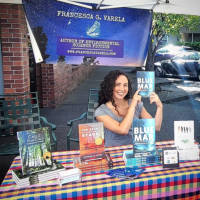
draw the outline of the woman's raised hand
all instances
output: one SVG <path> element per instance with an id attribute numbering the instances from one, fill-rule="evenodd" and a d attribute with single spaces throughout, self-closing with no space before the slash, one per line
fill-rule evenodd
<path id="1" fill-rule="evenodd" d="M 158 106 L 156 107 L 162 107 L 162 103 L 158 95 L 154 92 L 152 92 L 150 96 L 150 104 L 154 103 Z"/>
<path id="2" fill-rule="evenodd" d="M 134 103 L 135 107 L 140 101 L 141 103 L 141 96 L 139 94 L 140 90 L 137 90 L 133 96 L 132 99 L 132 103 Z"/>

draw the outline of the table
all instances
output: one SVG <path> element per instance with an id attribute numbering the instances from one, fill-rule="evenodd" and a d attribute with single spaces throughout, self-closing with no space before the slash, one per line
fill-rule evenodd
<path id="1" fill-rule="evenodd" d="M 92 172 L 83 174 L 83 178 L 82 182 L 75 182 L 60 186 L 58 185 L 56 180 L 52 180 L 47 182 L 36 185 L 29 186 L 26 188 L 18 188 L 12 179 L 11 172 L 12 169 L 16 169 L 21 167 L 20 158 L 16 156 L 0 188 L 0 199 L 69 199 L 67 200 L 75 199 L 141 199 L 143 200 L 148 199 L 167 199 L 186 199 L 200 199 L 200 161 L 198 160 L 181 162 L 179 168 L 171 169 L 163 169 L 161 165 L 146 166 L 144 173 L 134 180 L 128 180 L 120 179 L 108 176 L 105 171 Z M 68 169 L 72 168 L 73 166 L 72 158 L 79 155 L 79 151 L 62 151 L 62 152 L 53 152 L 53 158 L 60 162 Z M 123 150 L 129 150 L 133 147 L 129 144 L 128 146 L 124 146 L 109 148 L 105 149 L 110 153 L 115 167 L 125 166 L 122 157 Z M 157 143 L 158 148 L 166 147 L 174 145 L 173 141 L 166 141 Z"/>

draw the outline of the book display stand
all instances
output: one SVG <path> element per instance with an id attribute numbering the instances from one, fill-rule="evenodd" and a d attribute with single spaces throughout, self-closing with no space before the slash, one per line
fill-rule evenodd
<path id="1" fill-rule="evenodd" d="M 175 168 L 179 167 L 179 154 L 176 148 L 174 147 L 169 147 L 171 148 L 167 147 L 169 148 L 163 148 L 163 158 L 162 160 L 163 168 Z"/>
<path id="2" fill-rule="evenodd" d="M 74 163 L 74 167 L 76 167 L 80 169 L 84 174 L 84 172 L 97 171 L 106 170 L 111 168 L 113 167 L 113 163 L 109 153 L 103 152 L 98 154 L 93 154 L 77 157 L 76 157 L 73 159 Z"/>

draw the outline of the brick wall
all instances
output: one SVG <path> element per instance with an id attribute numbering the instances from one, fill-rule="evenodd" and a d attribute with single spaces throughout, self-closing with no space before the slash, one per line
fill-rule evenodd
<path id="1" fill-rule="evenodd" d="M 54 75 L 55 85 L 54 89 L 55 93 L 55 101 L 56 105 L 57 105 L 63 102 L 64 98 L 66 98 L 70 93 L 73 90 L 84 80 L 87 78 L 90 73 L 94 68 L 94 66 L 86 66 L 82 65 L 75 67 L 73 67 L 64 63 L 59 63 L 56 65 L 54 65 Z"/>
<path id="2" fill-rule="evenodd" d="M 27 33 L 27 29 L 24 12 L 22 5 L 12 4 L 0 4 L 0 35 L 2 47 L 2 60 L 3 70 L 4 92 L 6 94 L 14 94 L 25 93 L 30 91 L 30 85 L 29 62 L 29 53 Z M 62 102 L 67 95 L 83 80 L 87 77 L 87 75 L 95 68 L 92 66 L 85 66 L 73 67 L 64 63 L 58 63 L 57 65 L 49 64 L 37 64 L 36 69 L 36 74 L 37 88 L 40 105 L 42 107 L 54 107 Z"/>
<path id="3" fill-rule="evenodd" d="M 85 79 L 86 79 L 89 74 L 94 68 L 94 66 L 83 66 L 83 65 L 76 67 L 72 67 L 72 66 L 65 63 L 59 63 L 54 65 L 50 64 L 45 64 L 37 65 L 37 71 L 36 69 L 37 79 L 37 87 L 38 89 L 40 106 L 43 107 L 55 107 L 63 102 L 66 97 L 67 99 L 67 95 L 74 89 Z"/>
<path id="4" fill-rule="evenodd" d="M 2 46 L 2 61 L 3 69 L 4 91 L 5 94 L 16 93 L 22 93 L 29 92 L 30 88 L 29 67 L 28 47 L 27 34 L 27 30 L 24 13 L 22 5 L 10 4 L 0 4 L 0 35 Z"/>

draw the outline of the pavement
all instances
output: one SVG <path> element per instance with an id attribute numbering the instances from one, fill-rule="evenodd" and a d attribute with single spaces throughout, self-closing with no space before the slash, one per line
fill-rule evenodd
<path id="1" fill-rule="evenodd" d="M 156 77 L 156 92 L 159 96 L 163 104 L 163 122 L 161 130 L 157 135 L 156 141 L 169 140 L 174 140 L 173 129 L 173 124 L 175 120 L 195 120 L 195 138 L 200 142 L 200 135 L 199 131 L 200 123 L 200 82 L 191 80 L 185 80 L 170 78 L 160 78 Z M 66 150 L 66 135 L 68 131 L 67 121 L 79 117 L 83 113 L 87 111 L 88 97 L 88 92 L 90 88 L 99 88 L 99 86 L 104 77 L 109 71 L 117 69 L 124 71 L 129 77 L 133 85 L 133 89 L 136 89 L 136 71 L 132 70 L 132 68 L 120 67 L 107 67 L 97 66 L 95 70 L 91 73 L 87 79 L 80 83 L 78 87 L 72 91 L 70 95 L 66 97 L 65 101 L 60 105 L 55 108 L 45 108 L 41 109 L 41 115 L 46 117 L 49 121 L 57 125 L 56 135 L 58 142 L 58 150 Z M 149 99 L 143 99 L 146 108 L 154 117 L 157 106 L 149 104 Z M 71 149 L 78 149 L 79 147 L 78 143 L 72 143 Z M 73 133 L 74 137 L 78 137 L 77 124 Z M 79 123 L 85 123 L 80 121 Z"/>
<path id="2" fill-rule="evenodd" d="M 170 140 L 174 139 L 173 125 L 175 120 L 194 120 L 195 124 L 195 140 L 200 142 L 200 82 L 191 80 L 187 80 L 183 81 L 181 79 L 165 78 L 159 78 L 157 76 L 155 80 L 156 84 L 156 92 L 159 96 L 163 104 L 163 121 L 161 131 L 156 133 L 156 141 Z M 87 111 L 88 97 L 88 93 L 90 88 L 99 88 L 99 86 L 104 77 L 109 71 L 117 69 L 124 71 L 129 77 L 133 83 L 133 89 L 136 89 L 136 78 L 135 80 L 136 75 L 135 71 L 131 68 L 121 67 L 107 67 L 97 66 L 95 70 L 88 76 L 86 80 L 82 81 L 77 88 L 72 91 L 71 94 L 66 97 L 63 103 L 59 105 L 55 108 L 40 108 L 41 115 L 46 117 L 48 121 L 53 123 L 57 125 L 56 134 L 58 146 L 58 151 L 66 150 L 67 146 L 66 141 L 66 137 L 68 130 L 67 121 L 79 117 L 83 113 Z M 0 165 L 0 182 L 2 181 L 14 157 L 12 156 L 1 156 L 0 159 L 4 161 Z M 156 110 L 156 106 L 150 104 L 148 99 L 143 99 L 144 105 L 148 112 L 154 116 Z M 79 147 L 78 143 L 72 143 L 71 149 L 78 149 Z M 74 137 L 78 137 L 78 131 L 76 126 L 73 132 Z"/>

